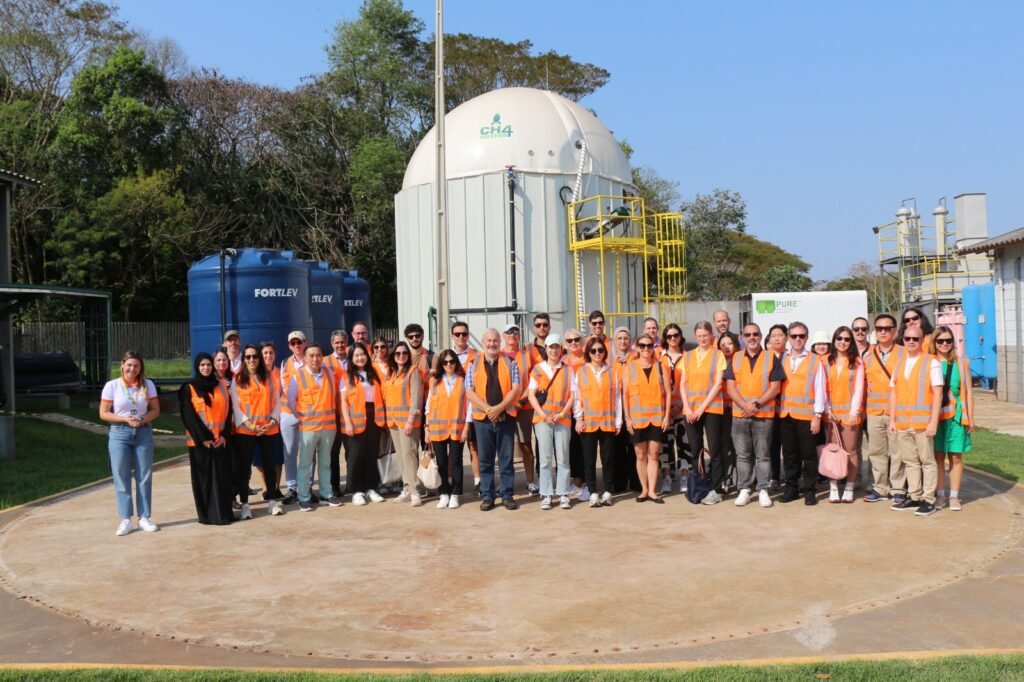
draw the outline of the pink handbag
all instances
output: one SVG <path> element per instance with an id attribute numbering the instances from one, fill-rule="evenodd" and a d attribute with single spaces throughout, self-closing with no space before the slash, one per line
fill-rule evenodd
<path id="1" fill-rule="evenodd" d="M 844 480 L 847 475 L 849 454 L 843 448 L 838 428 L 830 418 L 829 423 L 831 427 L 830 437 L 824 446 L 819 446 L 819 461 L 818 468 L 819 474 L 833 480 Z"/>

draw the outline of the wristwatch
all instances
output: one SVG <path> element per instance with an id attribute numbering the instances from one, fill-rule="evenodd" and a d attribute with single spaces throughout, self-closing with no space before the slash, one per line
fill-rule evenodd
<path id="1" fill-rule="evenodd" d="M 763 407 L 759 400 L 754 400 L 753 403 L 754 407 L 759 410 Z"/>

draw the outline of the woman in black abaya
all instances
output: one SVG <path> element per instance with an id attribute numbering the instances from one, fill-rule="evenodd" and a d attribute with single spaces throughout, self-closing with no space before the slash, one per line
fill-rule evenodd
<path id="1" fill-rule="evenodd" d="M 226 439 L 231 412 L 230 397 L 215 373 L 212 357 L 207 353 L 199 353 L 195 361 L 194 376 L 180 387 L 179 393 L 180 412 L 187 434 L 193 494 L 199 523 L 213 525 L 228 525 L 234 520 L 232 508 L 232 461 Z"/>

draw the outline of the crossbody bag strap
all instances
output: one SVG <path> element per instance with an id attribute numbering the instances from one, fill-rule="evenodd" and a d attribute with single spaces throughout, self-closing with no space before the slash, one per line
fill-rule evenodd
<path id="1" fill-rule="evenodd" d="M 892 377 L 884 362 L 879 355 L 877 351 L 877 347 L 875 347 L 872 352 L 889 380 L 891 381 Z M 892 352 L 895 352 L 895 348 L 894 348 Z"/>

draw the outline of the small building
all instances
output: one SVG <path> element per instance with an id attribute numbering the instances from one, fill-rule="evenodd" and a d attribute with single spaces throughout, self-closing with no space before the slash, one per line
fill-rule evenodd
<path id="1" fill-rule="evenodd" d="M 996 328 L 998 367 L 996 390 L 997 399 L 1024 404 L 1024 290 L 1024 226 L 1014 230 L 959 249 L 960 254 L 990 254 L 993 259 L 993 275 L 995 286 Z"/>

